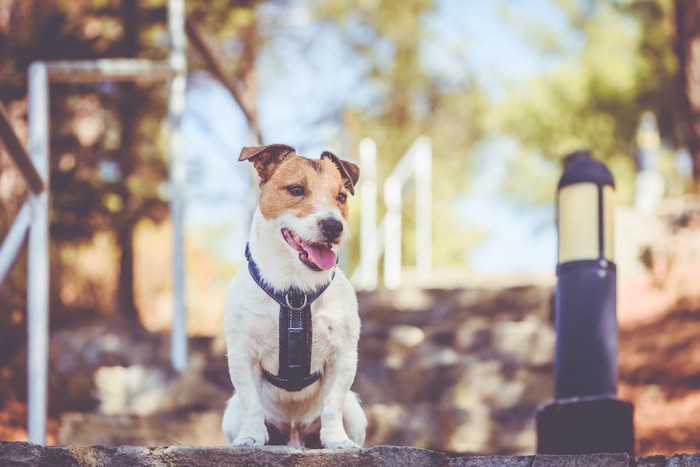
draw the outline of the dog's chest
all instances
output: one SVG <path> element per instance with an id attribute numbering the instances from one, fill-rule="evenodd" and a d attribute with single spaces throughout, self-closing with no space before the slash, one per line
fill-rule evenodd
<path id="1" fill-rule="evenodd" d="M 337 330 L 330 316 L 316 310 L 312 314 L 312 339 L 311 362 L 311 372 L 322 370 L 328 360 L 332 357 L 337 344 Z M 280 325 L 278 317 L 266 316 L 258 321 L 252 331 L 254 341 L 253 345 L 259 349 L 259 357 L 263 368 L 276 375 L 279 370 L 279 333 Z"/>

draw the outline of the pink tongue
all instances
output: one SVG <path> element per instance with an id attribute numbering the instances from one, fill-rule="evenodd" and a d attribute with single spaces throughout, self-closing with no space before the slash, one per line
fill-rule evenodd
<path id="1" fill-rule="evenodd" d="M 323 248 L 319 248 L 302 240 L 303 249 L 308 253 L 308 259 L 321 270 L 328 270 L 335 266 L 336 262 L 336 253 L 330 249 Z"/>

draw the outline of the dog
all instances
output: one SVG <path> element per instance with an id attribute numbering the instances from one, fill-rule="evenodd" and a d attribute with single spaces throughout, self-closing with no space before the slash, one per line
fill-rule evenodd
<path id="1" fill-rule="evenodd" d="M 319 159 L 307 159 L 296 154 L 294 148 L 279 143 L 267 146 L 242 148 L 239 160 L 252 162 L 259 176 L 259 203 L 253 217 L 246 254 L 249 264 L 235 275 L 227 291 L 224 322 L 229 370 L 235 393 L 228 402 L 223 417 L 222 428 L 230 446 L 250 446 L 280 444 L 294 447 L 359 448 L 364 444 L 367 420 L 357 395 L 350 390 L 357 368 L 360 321 L 355 291 L 343 272 L 337 267 L 337 250 L 348 238 L 348 195 L 354 195 L 354 187 L 359 177 L 359 167 L 325 151 Z"/>

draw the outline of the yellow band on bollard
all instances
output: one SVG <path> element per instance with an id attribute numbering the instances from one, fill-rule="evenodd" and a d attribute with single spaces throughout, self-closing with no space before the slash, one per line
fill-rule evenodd
<path id="1" fill-rule="evenodd" d="M 603 243 L 601 252 L 599 228 L 600 230 L 599 199 L 598 186 L 594 183 L 577 183 L 561 188 L 559 192 L 558 221 L 559 240 L 558 259 L 559 264 L 572 261 L 601 259 L 601 254 L 606 261 L 614 262 L 614 221 L 615 199 L 614 189 L 608 185 L 603 186 L 602 192 L 603 200 L 603 225 L 604 231 L 602 237 Z"/>

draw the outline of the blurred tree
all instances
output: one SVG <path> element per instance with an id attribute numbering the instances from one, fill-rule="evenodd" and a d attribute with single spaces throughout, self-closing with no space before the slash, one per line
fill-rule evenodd
<path id="1" fill-rule="evenodd" d="M 167 165 L 160 134 L 166 107 L 164 83 L 153 84 L 105 82 L 97 85 L 80 84 L 52 85 L 51 118 L 51 169 L 52 207 L 51 220 L 53 293 L 52 298 L 53 319 L 75 315 L 114 313 L 132 324 L 138 324 L 134 285 L 134 228 L 144 218 L 160 222 L 168 216 L 162 185 L 167 178 Z M 7 102 L 22 102 L 26 93 L 26 69 L 33 60 L 88 59 L 115 57 L 163 59 L 167 58 L 166 0 L 139 2 L 135 0 L 102 0 L 38 2 L 34 0 L 8 0 L 0 3 L 0 98 Z M 237 68 L 230 73 L 239 79 L 247 107 L 254 109 L 256 88 L 254 66 L 256 42 L 254 0 L 191 0 L 186 2 L 192 13 L 218 41 L 244 43 L 242 58 L 233 62 Z M 91 242 L 98 232 L 112 232 L 117 254 L 117 284 L 81 284 L 69 270 L 75 266 L 70 258 L 79 246 Z M 113 300 L 96 298 L 96 288 L 104 293 L 114 290 Z M 70 281 L 70 295 L 62 292 Z"/>
<path id="2" fill-rule="evenodd" d="M 460 217 L 454 210 L 455 193 L 467 193 L 472 180 L 470 152 L 473 145 L 485 132 L 480 116 L 487 106 L 487 99 L 478 88 L 468 70 L 456 76 L 430 62 L 435 55 L 429 51 L 446 49 L 430 28 L 428 20 L 438 6 L 434 0 L 414 0 L 399 2 L 332 0 L 312 1 L 314 15 L 328 26 L 335 28 L 367 70 L 363 85 L 371 89 L 370 103 L 351 104 L 342 110 L 348 145 L 356 148 L 363 137 L 372 137 L 378 145 L 378 167 L 380 180 L 388 175 L 400 158 L 419 135 L 431 136 L 433 147 L 433 243 L 434 263 L 443 266 L 464 266 L 464 246 L 472 244 L 481 238 L 481 233 L 459 222 Z M 409 264 L 414 256 L 412 201 L 409 197 L 405 210 L 404 237 L 404 253 Z M 456 48 L 444 51 L 455 63 L 463 60 Z"/>
<path id="3" fill-rule="evenodd" d="M 600 0 L 555 0 L 580 40 L 572 42 L 557 41 L 555 34 L 541 35 L 541 28 L 528 27 L 524 32 L 525 38 L 545 53 L 557 58 L 560 64 L 528 80 L 526 85 L 513 86 L 504 103 L 493 108 L 492 118 L 505 134 L 515 136 L 528 148 L 556 161 L 573 150 L 586 146 L 610 165 L 618 182 L 618 191 L 623 199 L 631 199 L 634 169 L 633 158 L 635 132 L 642 112 L 651 111 L 656 115 L 664 142 L 672 147 L 678 144 L 678 129 L 683 116 L 678 112 L 680 96 L 676 78 L 677 66 L 673 49 L 673 20 L 671 0 L 635 0 L 611 2 Z M 551 192 L 532 195 L 532 186 L 525 179 L 508 180 L 509 189 L 519 196 L 531 192 L 524 200 L 551 200 Z M 533 30 L 540 31 L 539 35 L 530 34 Z"/>
<path id="4" fill-rule="evenodd" d="M 203 63 L 194 62 L 195 68 L 204 67 L 227 88 L 245 116 L 251 135 L 252 144 L 262 144 L 263 138 L 258 117 L 258 107 L 257 103 L 259 83 L 257 60 L 265 41 L 260 31 L 260 26 L 256 8 L 260 1 L 254 0 L 221 0 L 214 2 L 199 1 L 189 3 L 189 14 L 187 20 L 187 31 L 191 46 Z M 237 53 L 222 53 L 220 44 L 224 44 Z M 212 44 L 212 37 L 217 45 Z"/>
<path id="5" fill-rule="evenodd" d="M 696 191 L 700 193 L 700 3 L 695 0 L 675 0 L 676 14 L 676 48 L 680 65 L 680 80 L 682 84 L 684 108 L 686 121 L 683 129 L 685 134 L 687 144 L 693 159 L 693 169 Z"/>
<path id="6" fill-rule="evenodd" d="M 52 210 L 51 217 L 53 285 L 57 285 L 52 296 L 53 319 L 65 318 L 62 304 L 97 313 L 115 311 L 129 322 L 137 323 L 137 313 L 133 299 L 133 227 L 142 217 L 165 218 L 165 205 L 157 194 L 157 186 L 164 178 L 166 171 L 163 157 L 156 148 L 157 140 L 142 139 L 141 134 L 149 125 L 148 118 L 158 120 L 163 116 L 163 99 L 153 87 L 141 87 L 131 84 L 104 83 L 100 85 L 56 85 L 52 87 L 51 150 L 51 180 Z M 8 23 L 0 39 L 3 43 L 0 65 L 4 71 L 2 79 L 3 100 L 21 99 L 26 91 L 26 69 L 33 60 L 90 59 L 109 57 L 132 57 L 149 53 L 164 57 L 164 52 L 142 46 L 139 10 L 135 0 L 87 2 L 58 1 L 46 3 L 19 2 L 9 1 L 11 11 L 20 11 L 29 3 L 33 14 Z M 70 304 L 63 303 L 60 285 L 68 282 L 67 265 L 58 260 L 58 251 L 69 251 L 73 246 L 88 242 L 100 231 L 113 231 L 120 254 L 119 264 L 112 266 L 120 271 L 114 310 L 100 310 L 88 290 L 83 290 L 78 301 Z M 150 26 L 163 30 L 164 8 L 158 5 L 146 11 Z"/>
<path id="7" fill-rule="evenodd" d="M 153 84 L 104 82 L 97 84 L 53 84 L 51 91 L 50 145 L 51 213 L 51 325 L 94 318 L 115 317 L 129 327 L 141 326 L 135 298 L 134 269 L 134 238 L 137 227 L 145 220 L 160 222 L 168 218 L 164 183 L 167 179 L 166 146 L 162 138 L 166 104 L 166 83 Z M 28 65 L 35 60 L 61 60 L 111 58 L 147 58 L 161 60 L 167 59 L 166 0 L 55 0 L 50 2 L 33 0 L 0 0 L 0 97 L 10 110 L 13 121 L 21 136 L 26 136 L 26 86 Z M 246 57 L 226 62 L 236 66 L 228 71 L 243 84 L 239 86 L 249 107 L 255 109 L 256 88 L 254 67 L 256 40 L 255 28 L 245 36 L 240 30 L 255 23 L 254 0 L 188 0 L 187 5 L 197 19 L 207 26 L 207 33 L 229 46 L 232 55 Z M 0 392 L 0 406 L 23 392 L 24 378 L 21 349 L 26 337 L 26 260 L 22 254 L 0 290 Z M 0 154 L 0 239 L 7 230 L 26 191 Z M 53 411 L 61 394 L 75 390 L 63 388 L 54 392 Z M 152 264 L 150 274 L 160 275 L 164 272 L 162 264 Z M 88 394 L 77 391 L 75 400 L 89 401 Z M 238 55 L 239 44 L 251 51 Z M 201 65 L 195 59 L 193 69 Z"/>

